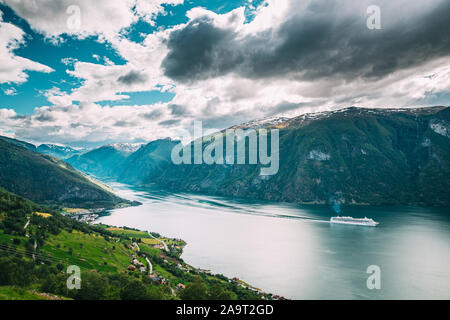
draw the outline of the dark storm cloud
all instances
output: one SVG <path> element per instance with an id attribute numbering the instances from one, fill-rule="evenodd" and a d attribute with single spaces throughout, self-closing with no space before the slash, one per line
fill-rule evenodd
<path id="1" fill-rule="evenodd" d="M 233 30 L 217 28 L 208 18 L 200 18 L 192 21 L 184 28 L 173 32 L 168 41 L 169 52 L 162 64 L 167 76 L 177 81 L 184 82 L 206 79 L 231 73 L 236 73 L 244 77 L 257 79 L 264 78 L 292 76 L 307 80 L 335 76 L 350 80 L 356 77 L 381 78 L 395 71 L 417 65 L 450 54 L 450 1 L 443 1 L 433 10 L 419 17 L 401 16 L 401 12 L 394 18 L 385 18 L 382 30 L 369 30 L 366 25 L 366 13 L 339 16 L 339 9 L 334 1 L 316 1 L 309 6 L 306 14 L 288 19 L 276 30 L 270 30 L 238 40 Z"/>
<path id="2" fill-rule="evenodd" d="M 176 104 L 171 104 L 167 107 L 171 110 L 171 114 L 175 116 L 182 116 L 187 114 L 188 113 L 188 109 L 184 106 Z"/>
<path id="3" fill-rule="evenodd" d="M 285 112 L 292 111 L 300 108 L 304 106 L 312 106 L 312 103 L 293 103 L 284 101 L 284 102 L 281 103 L 277 105 L 270 109 L 271 111 L 269 114 L 270 116 L 278 114 Z"/>
<path id="4" fill-rule="evenodd" d="M 226 128 L 231 126 L 236 125 L 249 120 L 254 119 L 254 115 L 250 109 L 246 111 L 241 111 L 224 115 L 215 115 L 207 117 L 200 119 L 202 122 L 203 128 L 209 129 Z"/>
<path id="5" fill-rule="evenodd" d="M 179 120 L 165 120 L 167 121 L 163 121 L 159 123 L 159 125 L 167 127 L 173 126 L 179 123 L 181 121 Z"/>
<path id="6" fill-rule="evenodd" d="M 120 121 L 116 121 L 114 124 L 114 126 L 119 127 L 134 127 L 135 125 L 135 123 L 125 121 L 121 120 Z"/>
<path id="7" fill-rule="evenodd" d="M 201 18 L 193 21 L 184 28 L 173 32 L 168 41 L 169 53 L 163 62 L 163 66 L 166 76 L 181 81 L 187 81 L 193 78 L 207 78 L 217 76 L 230 71 L 237 66 L 233 53 L 236 46 L 234 42 L 234 33 L 230 30 L 223 30 L 213 26 L 211 21 L 206 18 Z M 233 46 L 227 47 L 230 43 Z"/>
<path id="8" fill-rule="evenodd" d="M 50 122 L 55 120 L 55 119 L 52 115 L 44 113 L 39 115 L 34 119 L 40 122 Z"/>
<path id="9" fill-rule="evenodd" d="M 28 116 L 24 115 L 17 114 L 11 117 L 10 118 L 10 119 L 15 120 L 24 120 L 28 118 L 26 117 Z"/>
<path id="10" fill-rule="evenodd" d="M 130 71 L 130 72 L 124 75 L 119 77 L 117 80 L 119 82 L 128 85 L 130 85 L 138 83 L 143 83 L 147 80 L 147 76 L 137 71 Z"/>
<path id="11" fill-rule="evenodd" d="M 148 120 L 156 120 L 161 118 L 163 114 L 162 111 L 158 110 L 153 110 L 152 112 L 144 114 L 143 117 Z"/>

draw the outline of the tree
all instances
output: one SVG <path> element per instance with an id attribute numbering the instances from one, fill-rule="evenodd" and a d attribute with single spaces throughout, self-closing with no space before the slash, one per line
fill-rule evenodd
<path id="1" fill-rule="evenodd" d="M 76 292 L 76 298 L 80 300 L 99 300 L 103 298 L 105 294 L 108 287 L 108 282 L 106 278 L 96 272 L 87 272 L 82 274 L 81 279 L 81 289 Z"/>
<path id="2" fill-rule="evenodd" d="M 182 292 L 180 296 L 182 300 L 205 300 L 208 298 L 207 289 L 205 284 L 203 280 L 200 276 L 196 276 L 193 282 L 186 287 Z"/>
<path id="3" fill-rule="evenodd" d="M 62 263 L 58 263 L 56 266 L 56 267 L 58 271 L 59 272 L 60 272 L 64 269 L 64 265 Z"/>
<path id="4" fill-rule="evenodd" d="M 132 280 L 128 281 L 128 282 L 121 291 L 121 296 L 122 300 L 144 300 L 148 299 L 148 296 L 146 288 L 142 282 L 138 280 Z"/>
<path id="5" fill-rule="evenodd" d="M 232 292 L 223 288 L 221 285 L 216 283 L 211 286 L 209 297 L 212 300 L 232 300 Z"/>

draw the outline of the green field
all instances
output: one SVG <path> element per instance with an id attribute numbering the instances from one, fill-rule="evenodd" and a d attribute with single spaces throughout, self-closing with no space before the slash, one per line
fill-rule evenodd
<path id="1" fill-rule="evenodd" d="M 114 238 L 108 241 L 103 236 L 95 234 L 87 234 L 76 231 L 70 232 L 63 231 L 56 236 L 51 237 L 44 245 L 41 250 L 51 255 L 53 258 L 68 262 L 68 263 L 77 265 L 83 268 L 105 272 L 115 272 L 126 269 L 130 262 L 131 250 L 126 249 L 122 242 L 117 242 Z M 71 253 L 68 251 L 72 248 Z"/>
<path id="2" fill-rule="evenodd" d="M 92 300 L 106 299 L 113 300 L 168 299 L 259 299 L 262 294 L 246 288 L 221 275 L 214 275 L 196 269 L 188 265 L 180 258 L 185 242 L 179 239 L 170 239 L 153 234 L 168 245 L 168 251 L 153 247 L 159 242 L 149 236 L 147 232 L 137 230 L 100 225 L 90 225 L 73 220 L 60 214 L 59 210 L 43 207 L 0 189 L 0 300 L 9 299 L 29 300 L 27 299 L 58 299 L 63 296 L 79 300 L 87 299 Z M 72 265 L 80 267 L 81 290 L 67 290 L 67 267 Z M 153 267 L 153 273 L 150 275 L 148 259 Z M 48 212 L 48 215 L 36 215 L 35 212 Z M 178 284 L 186 285 L 186 289 L 178 289 Z M 143 265 L 146 270 L 139 270 Z"/>

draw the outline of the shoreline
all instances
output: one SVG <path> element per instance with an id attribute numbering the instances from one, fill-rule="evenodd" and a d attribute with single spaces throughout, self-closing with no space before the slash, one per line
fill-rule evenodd
<path id="1" fill-rule="evenodd" d="M 182 257 L 184 248 L 187 244 L 187 242 L 181 239 L 173 239 L 165 237 L 154 231 L 152 232 L 139 229 L 124 225 L 122 226 L 115 226 L 98 222 L 98 219 L 102 217 L 101 213 L 110 213 L 111 210 L 122 209 L 134 206 L 132 205 L 125 205 L 112 208 L 73 209 L 63 215 L 81 222 L 93 225 L 104 227 L 111 229 L 121 229 L 147 233 L 151 238 L 163 244 L 162 247 L 158 248 L 159 250 L 167 252 L 170 256 L 173 252 L 161 238 L 165 239 L 176 240 L 184 243 L 181 247 L 177 258 L 186 266 L 185 268 L 178 265 L 179 269 L 189 272 L 191 269 L 197 273 L 213 277 L 224 277 L 228 282 L 233 283 L 240 287 L 250 290 L 256 293 L 264 299 L 277 300 L 289 300 L 286 298 L 276 294 L 266 292 L 261 289 L 251 285 L 243 280 L 236 277 L 228 277 L 221 274 L 216 274 L 209 270 L 195 267 L 185 262 Z M 144 205 L 142 203 L 135 201 L 131 201 L 140 204 L 136 206 Z M 156 238 L 154 234 L 160 235 Z M 72 208 L 63 208 L 67 210 Z M 112 188 L 109 184 L 108 187 Z"/>

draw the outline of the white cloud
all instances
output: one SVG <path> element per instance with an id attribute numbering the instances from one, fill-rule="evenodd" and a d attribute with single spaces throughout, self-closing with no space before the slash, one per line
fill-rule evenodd
<path id="1" fill-rule="evenodd" d="M 65 59 L 69 74 L 81 80 L 81 86 L 66 94 L 55 87 L 44 93 L 53 106 L 37 108 L 32 116 L 18 117 L 13 110 L 0 109 L 0 126 L 12 130 L 18 137 L 62 143 L 81 142 L 97 143 L 149 141 L 153 139 L 170 136 L 175 138 L 193 120 L 203 120 L 207 127 L 219 129 L 249 120 L 275 115 L 294 116 L 307 112 L 328 110 L 353 105 L 368 107 L 400 107 L 421 105 L 429 95 L 450 91 L 450 63 L 447 57 L 436 59 L 396 71 L 375 80 L 356 77 L 350 80 L 333 76 L 311 80 L 303 79 L 300 73 L 262 78 L 247 78 L 234 72 L 193 83 L 179 83 L 165 76 L 161 64 L 169 51 L 166 41 L 172 33 L 185 27 L 186 23 L 150 34 L 140 44 L 130 41 L 118 33 L 140 17 L 151 23 L 156 15 L 163 12 L 162 1 L 138 1 L 133 12 L 132 1 L 97 1 L 95 6 L 79 0 L 57 2 L 40 0 L 33 3 L 41 3 L 52 13 L 42 16 L 31 12 L 42 8 L 24 10 L 25 5 L 22 1 L 15 10 L 29 21 L 32 27 L 50 37 L 56 37 L 65 32 L 81 37 L 92 34 L 98 34 L 108 39 L 116 51 L 127 61 L 125 65 L 115 65 L 104 57 L 94 56 L 98 63 L 87 63 L 73 58 Z M 208 17 L 217 28 L 232 29 L 238 40 L 266 31 L 268 37 L 275 37 L 281 24 L 310 5 L 310 1 L 281 1 L 269 0 L 255 10 L 256 18 L 250 23 L 245 23 L 244 8 L 238 8 L 225 14 L 217 14 L 202 8 L 195 8 L 186 13 L 191 22 L 200 17 Z M 171 103 L 142 106 L 101 106 L 95 103 L 99 101 L 115 101 L 129 98 L 123 93 L 155 90 L 161 87 L 176 94 Z M 65 11 L 56 9 L 68 3 L 81 5 L 84 19 L 88 19 L 88 24 L 82 24 L 79 31 L 66 31 L 62 25 L 67 17 Z M 386 18 L 403 5 L 411 18 L 420 11 L 415 4 L 405 6 L 406 1 L 402 0 L 393 4 L 389 1 L 377 1 L 396 9 L 383 13 L 383 21 L 390 21 Z M 365 10 L 356 10 L 348 5 L 338 8 L 339 15 L 365 14 Z M 23 37 L 10 32 L 19 43 Z M 163 3 L 179 4 L 183 1 L 174 0 Z M 358 8 L 363 8 L 368 1 L 361 1 Z M 176 104 L 182 112 L 172 112 Z M 179 121 L 168 127 L 166 121 Z M 429 2 L 429 6 L 440 1 L 434 0 Z M 55 15 L 55 20 L 47 19 L 51 15 Z M 80 101 L 80 105 L 74 105 L 74 101 Z"/>
<path id="2" fill-rule="evenodd" d="M 166 14 L 166 13 L 162 5 L 165 4 L 174 6 L 183 4 L 185 0 L 149 0 L 137 0 L 136 3 L 136 11 L 138 16 L 142 18 L 150 24 L 154 26 L 154 20 L 158 14 Z"/>
<path id="3" fill-rule="evenodd" d="M 57 94 L 53 98 L 50 91 L 48 96 L 50 103 L 67 105 L 71 104 L 75 101 L 86 102 L 115 101 L 130 98 L 123 92 L 140 92 L 156 90 L 161 90 L 166 91 L 174 86 L 174 82 L 166 77 L 165 77 L 161 68 L 161 63 L 167 53 L 167 49 L 164 42 L 171 31 L 164 30 L 148 35 L 142 43 L 136 43 L 122 37 L 117 37 L 111 40 L 111 44 L 124 59 L 128 62 L 124 65 L 116 65 L 105 57 L 102 58 L 98 56 L 99 63 L 90 63 L 84 62 L 71 58 L 64 59 L 66 65 L 73 66 L 73 69 L 68 69 L 67 73 L 81 80 L 83 84 L 78 88 L 74 88 L 70 94 Z M 136 81 L 125 81 L 130 78 L 130 73 L 137 75 Z M 102 59 L 105 64 L 100 64 Z"/>
<path id="4" fill-rule="evenodd" d="M 35 109 L 33 115 L 21 116 L 11 109 L 0 109 L 0 128 L 7 128 L 23 139 L 39 142 L 50 141 L 57 143 L 68 144 L 72 142 L 83 142 L 89 144 L 101 144 L 113 142 L 143 142 L 175 135 L 174 134 L 179 129 L 172 127 L 157 126 L 160 122 L 168 120 L 167 108 L 161 104 L 142 106 L 102 106 L 91 103 L 84 103 L 80 105 L 42 107 Z"/>
<path id="5" fill-rule="evenodd" d="M 164 12 L 162 4 L 177 5 L 183 3 L 183 0 L 122 0 L 118 1 L 104 0 L 96 0 L 94 4 L 91 0 L 29 0 L 25 1 L 9 0 L 0 0 L 0 2 L 4 3 L 12 8 L 18 15 L 26 20 L 33 29 L 43 34 L 48 38 L 53 39 L 57 38 L 63 34 L 71 35 L 82 38 L 94 35 L 98 35 L 102 38 L 109 40 L 117 36 L 121 30 L 135 23 L 140 17 L 151 23 L 156 16 Z"/>
<path id="6" fill-rule="evenodd" d="M 17 90 L 14 88 L 5 88 L 7 89 L 3 89 L 4 94 L 9 96 L 13 96 L 17 95 Z"/>
<path id="7" fill-rule="evenodd" d="M 0 17 L 0 83 L 24 83 L 28 78 L 26 71 L 33 71 L 49 73 L 54 71 L 52 68 L 25 58 L 15 55 L 14 50 L 25 44 L 24 33 L 20 28 L 12 24 L 3 22 L 1 14 Z"/>

